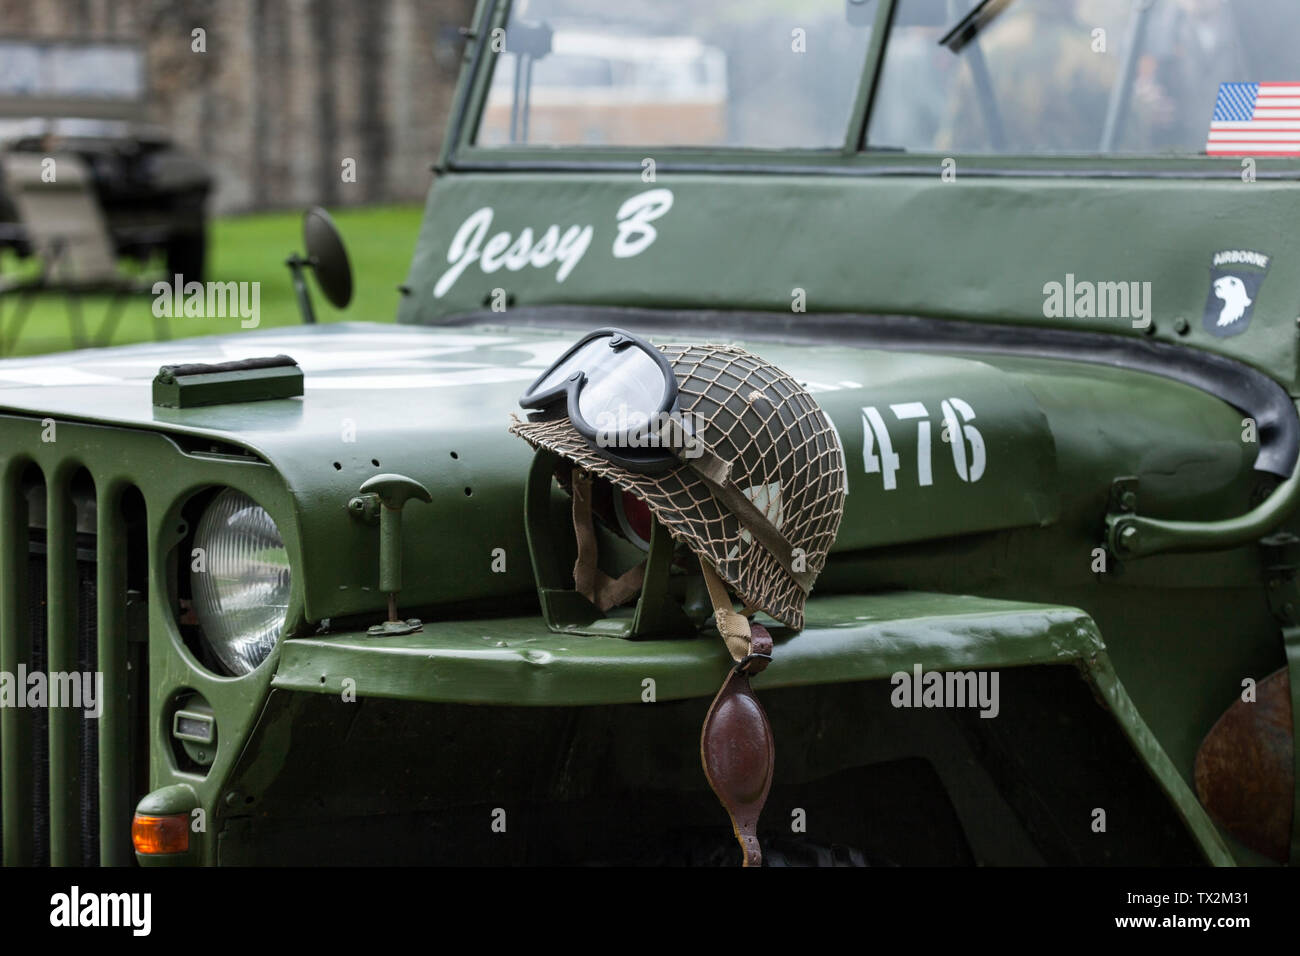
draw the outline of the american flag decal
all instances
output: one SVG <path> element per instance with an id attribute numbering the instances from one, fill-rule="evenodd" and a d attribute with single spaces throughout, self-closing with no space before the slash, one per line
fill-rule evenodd
<path id="1" fill-rule="evenodd" d="M 1207 155 L 1232 156 L 1300 156 L 1300 83 L 1222 83 L 1220 87 L 1206 148 Z"/>

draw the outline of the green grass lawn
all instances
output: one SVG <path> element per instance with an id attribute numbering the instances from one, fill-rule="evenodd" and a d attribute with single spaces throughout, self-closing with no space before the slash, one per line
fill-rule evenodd
<path id="1" fill-rule="evenodd" d="M 394 321 L 398 303 L 397 286 L 405 280 L 415 244 L 423 207 L 418 205 L 357 208 L 331 212 L 345 241 L 352 264 L 355 296 L 346 311 L 335 310 L 321 295 L 312 278 L 307 279 L 318 321 Z M 208 279 L 216 281 L 260 282 L 260 328 L 300 324 L 300 319 L 285 259 L 291 252 L 303 253 L 300 211 L 216 218 L 210 227 Z M 13 354 L 26 355 L 63 350 L 74 347 L 64 297 L 48 293 L 37 296 Z M 135 296 L 127 303 L 111 345 L 147 341 L 156 337 L 151 295 Z M 241 331 L 239 316 L 220 318 L 181 317 L 167 320 L 172 339 Z M 84 320 L 91 338 L 98 332 L 110 300 L 108 296 L 90 296 L 83 299 Z M 7 342 L 19 299 L 14 294 L 0 299 L 0 324 Z M 0 264 L 0 276 L 30 273 L 36 262 L 19 263 L 9 255 Z M 171 281 L 159 257 L 148 272 L 149 277 Z"/>

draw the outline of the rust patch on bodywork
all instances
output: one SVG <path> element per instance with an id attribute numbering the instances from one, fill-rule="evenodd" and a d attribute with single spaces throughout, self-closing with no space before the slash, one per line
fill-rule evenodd
<path id="1" fill-rule="evenodd" d="M 1259 682 L 1254 703 L 1238 699 L 1220 718 L 1202 742 L 1195 760 L 1195 783 L 1198 797 L 1214 819 L 1243 844 L 1282 863 L 1288 858 L 1292 817 L 1294 778 L 1291 699 L 1287 672 L 1284 667 Z"/>

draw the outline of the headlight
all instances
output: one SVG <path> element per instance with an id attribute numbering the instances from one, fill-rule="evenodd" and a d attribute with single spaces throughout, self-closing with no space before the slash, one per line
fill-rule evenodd
<path id="1" fill-rule="evenodd" d="M 194 609 L 204 636 L 219 661 L 234 675 L 246 675 L 266 659 L 281 634 L 287 615 L 291 578 L 288 556 L 280 533 L 268 513 L 244 493 L 229 488 L 216 496 L 201 517 L 194 541 L 195 548 L 201 549 L 202 563 L 192 563 L 191 580 Z"/>

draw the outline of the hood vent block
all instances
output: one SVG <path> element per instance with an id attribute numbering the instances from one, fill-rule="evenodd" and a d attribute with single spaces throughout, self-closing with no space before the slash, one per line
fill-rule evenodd
<path id="1" fill-rule="evenodd" d="M 296 361 L 285 354 L 216 364 L 186 364 L 161 367 L 153 382 L 153 406 L 179 409 L 299 397 L 304 394 L 304 376 Z"/>

